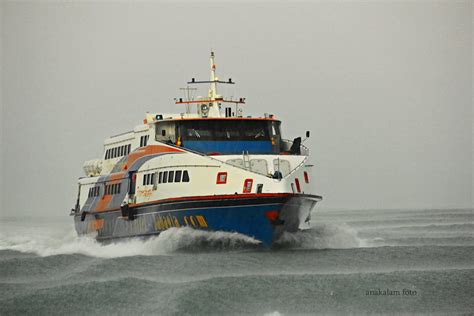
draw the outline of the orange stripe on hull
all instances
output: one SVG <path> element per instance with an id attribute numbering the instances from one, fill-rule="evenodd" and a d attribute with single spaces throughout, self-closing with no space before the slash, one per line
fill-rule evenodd
<path id="1" fill-rule="evenodd" d="M 151 145 L 142 147 L 129 154 L 125 163 L 123 163 L 122 171 L 109 175 L 106 181 L 107 184 L 111 184 L 115 181 L 120 181 L 125 177 L 126 171 L 133 163 L 144 156 L 162 153 L 180 153 L 185 151 L 175 148 L 166 146 L 158 145 Z M 102 212 L 110 209 L 109 205 L 115 195 L 104 195 L 102 199 L 96 204 L 94 211 L 97 212 Z M 127 188 L 122 188 L 122 190 L 127 190 Z"/>
<path id="2" fill-rule="evenodd" d="M 95 211 L 98 212 L 105 210 L 108 206 L 113 197 L 113 195 L 108 194 L 110 195 L 104 195 L 100 201 L 96 204 Z M 118 172 L 120 173 L 115 173 L 109 176 L 107 180 L 108 184 L 112 183 L 115 181 L 123 179 L 124 173 L 122 172 Z"/>
<path id="3" fill-rule="evenodd" d="M 137 160 L 144 156 L 149 155 L 163 153 L 173 153 L 184 152 L 184 151 L 176 148 L 158 145 L 150 145 L 138 149 L 128 155 L 127 160 L 122 169 L 122 170 L 126 170 Z"/>

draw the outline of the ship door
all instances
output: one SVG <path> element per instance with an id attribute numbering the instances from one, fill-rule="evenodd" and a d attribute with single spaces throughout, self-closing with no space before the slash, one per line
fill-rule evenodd
<path id="1" fill-rule="evenodd" d="M 129 175 L 129 195 L 133 195 L 135 194 L 136 182 L 136 172 L 130 172 Z"/>

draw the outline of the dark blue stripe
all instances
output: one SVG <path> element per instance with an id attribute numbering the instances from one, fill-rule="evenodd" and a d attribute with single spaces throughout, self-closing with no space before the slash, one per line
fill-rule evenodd
<path id="1" fill-rule="evenodd" d="M 185 148 L 204 153 L 237 154 L 242 154 L 242 152 L 247 152 L 255 154 L 263 154 L 272 153 L 272 146 L 271 141 L 184 141 L 182 146 Z"/>

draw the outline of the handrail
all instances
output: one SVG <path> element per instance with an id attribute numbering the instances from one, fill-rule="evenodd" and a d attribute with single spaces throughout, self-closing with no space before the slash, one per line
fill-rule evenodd
<path id="1" fill-rule="evenodd" d="M 192 153 L 217 161 L 221 163 L 247 171 L 257 174 L 272 178 L 272 176 L 268 174 L 262 173 L 249 169 L 248 169 L 243 166 L 235 165 L 219 159 L 217 159 L 211 156 L 205 154 L 188 148 L 176 146 L 175 144 L 163 142 L 155 139 L 155 141 L 166 145 L 184 150 L 188 152 Z M 305 156 L 305 159 L 289 172 L 287 176 L 291 174 L 308 160 L 309 149 L 305 146 L 301 145 L 306 152 L 306 154 L 301 154 L 297 156 Z M 284 141 L 292 144 L 293 142 L 289 140 L 283 139 L 282 140 Z"/>
<path id="2" fill-rule="evenodd" d="M 247 171 L 252 172 L 256 174 L 263 175 L 267 177 L 270 175 L 257 172 L 250 169 L 246 169 L 245 167 L 241 167 L 237 165 L 231 164 L 225 161 L 214 158 L 201 152 L 196 151 L 188 148 L 176 146 L 175 144 L 172 144 L 160 141 L 155 139 L 155 141 L 160 143 L 187 151 L 198 155 L 201 156 L 217 161 L 221 163 Z"/>

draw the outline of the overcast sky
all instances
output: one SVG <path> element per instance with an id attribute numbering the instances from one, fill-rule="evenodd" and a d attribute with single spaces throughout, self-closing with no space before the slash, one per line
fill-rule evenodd
<path id="1" fill-rule="evenodd" d="M 102 156 L 103 138 L 132 128 L 142 122 L 145 112 L 183 112 L 182 108 L 173 104 L 173 98 L 181 96 L 179 89 L 192 77 L 208 79 L 208 51 L 215 49 L 218 75 L 222 78 L 232 77 L 237 84 L 233 95 L 247 97 L 246 112 L 256 116 L 269 111 L 282 120 L 286 139 L 301 136 L 307 129 L 313 133 L 307 144 L 311 150 L 311 162 L 315 164 L 313 175 L 314 192 L 325 197 L 319 208 L 365 209 L 392 208 L 444 208 L 473 207 L 472 52 L 472 2 L 328 2 L 279 3 L 266 1 L 255 4 L 237 1 L 199 3 L 187 2 L 120 3 L 66 2 L 5 2 L 1 3 L 1 173 L 1 216 L 22 215 L 67 214 L 75 202 L 78 177 L 83 175 L 82 162 Z"/>

